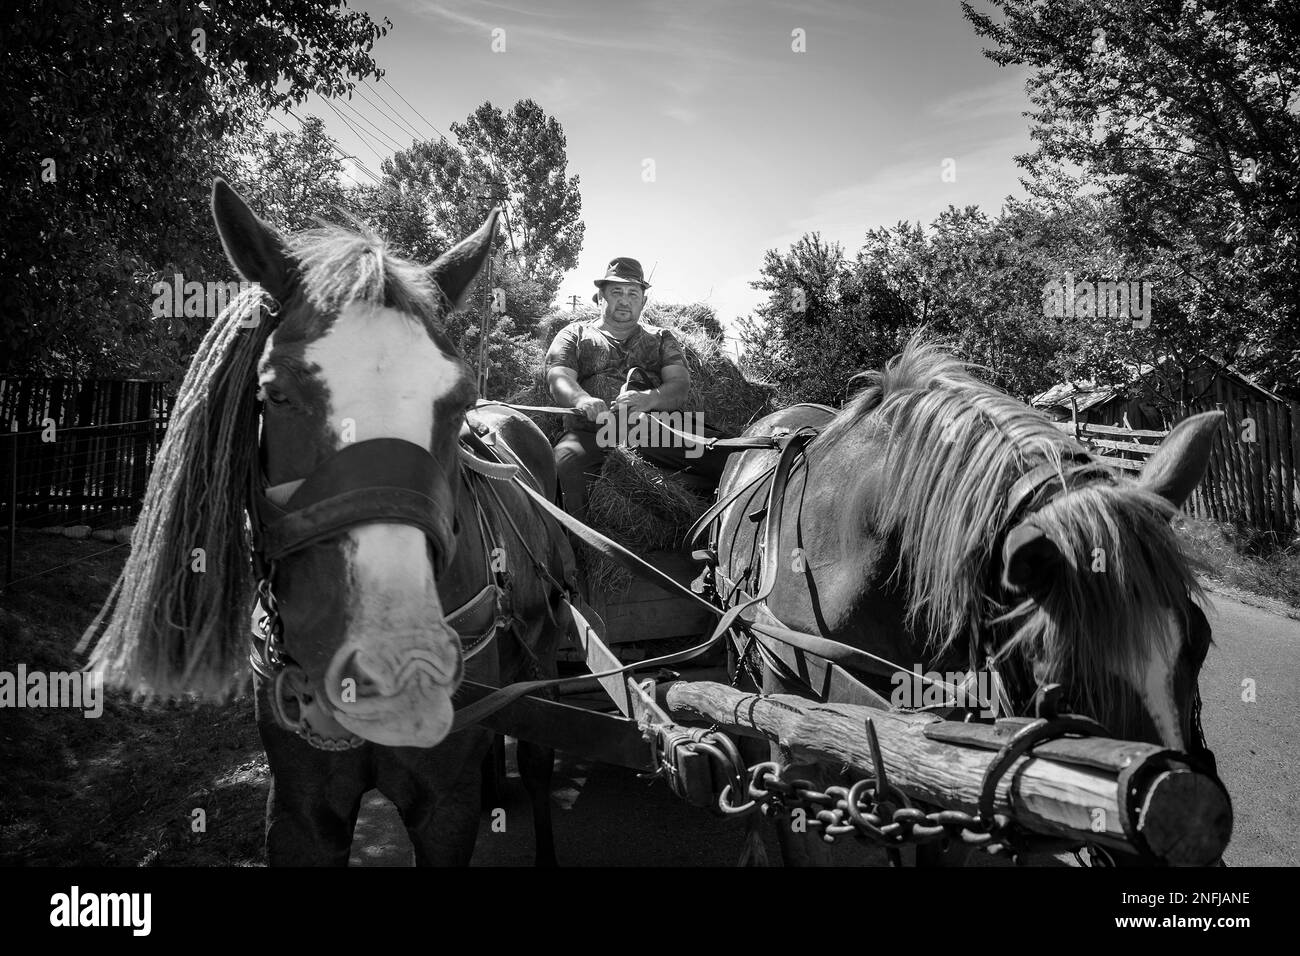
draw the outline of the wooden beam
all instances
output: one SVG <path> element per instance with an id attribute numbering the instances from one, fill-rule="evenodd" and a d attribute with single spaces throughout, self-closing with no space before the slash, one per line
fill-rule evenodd
<path id="1" fill-rule="evenodd" d="M 1146 456 L 1152 455 L 1157 449 L 1157 445 L 1146 445 L 1134 442 L 1124 442 L 1106 439 L 1094 438 L 1085 438 L 1088 444 L 1105 449 L 1137 453 Z"/>
<path id="2" fill-rule="evenodd" d="M 1082 423 L 1080 429 L 1083 433 L 1092 432 L 1100 434 L 1105 434 L 1143 438 L 1163 439 L 1168 436 L 1168 431 L 1149 430 L 1126 428 L 1119 426 L 1112 426 L 1090 423 Z"/>
<path id="3" fill-rule="evenodd" d="M 682 681 L 670 687 L 665 697 L 669 713 L 678 719 L 704 721 L 729 731 L 766 737 L 789 751 L 792 760 L 869 773 L 874 763 L 865 732 L 865 719 L 873 719 L 887 773 L 891 782 L 920 803 L 977 813 L 983 776 L 997 754 L 982 744 L 965 745 L 927 736 L 926 729 L 942 721 L 930 715 L 881 711 L 859 706 L 817 703 L 793 696 L 748 694 L 721 684 Z M 1037 754 L 1018 758 L 995 788 L 995 813 L 1005 814 L 1030 831 L 1048 836 L 1094 842 L 1122 852 L 1134 852 L 1123 828 L 1117 782 L 1118 770 L 1161 748 L 1124 741 L 1092 739 L 1054 744 L 1057 760 Z M 1137 827 L 1158 859 L 1171 864 L 1208 865 L 1219 861 L 1231 835 L 1232 806 L 1217 782 L 1182 764 L 1152 774 L 1139 793 Z M 1062 750 L 1092 755 L 1086 764 L 1061 762 Z"/>

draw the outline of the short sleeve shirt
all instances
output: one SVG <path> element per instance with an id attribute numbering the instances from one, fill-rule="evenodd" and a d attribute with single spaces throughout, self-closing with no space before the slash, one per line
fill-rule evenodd
<path id="1" fill-rule="evenodd" d="M 545 370 L 560 366 L 575 369 L 581 387 L 591 395 L 607 402 L 612 401 L 624 387 L 629 368 L 640 367 L 656 387 L 662 384 L 662 370 L 669 365 L 686 365 L 680 345 L 670 330 L 638 323 L 637 329 L 623 342 L 599 329 L 598 322 L 574 322 L 563 328 L 551 343 L 545 358 Z M 571 430 L 595 431 L 598 427 L 585 417 L 566 416 L 565 427 Z"/>

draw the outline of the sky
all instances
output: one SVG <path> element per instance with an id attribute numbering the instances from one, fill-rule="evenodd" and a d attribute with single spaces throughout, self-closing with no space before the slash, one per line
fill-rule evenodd
<path id="1" fill-rule="evenodd" d="M 351 105 L 403 147 L 413 138 L 395 119 L 404 119 L 419 133 L 462 120 L 486 100 L 503 109 L 529 97 L 560 122 L 567 137 L 569 174 L 579 175 L 586 234 L 577 269 L 565 275 L 557 300 L 588 299 L 611 257 L 632 256 L 652 272 L 650 296 L 664 302 L 707 301 L 729 327 L 766 296 L 752 288 L 767 249 L 785 250 L 811 230 L 855 255 L 867 230 L 905 220 L 928 224 L 947 206 L 975 204 L 995 214 L 1009 195 L 1022 195 L 1013 156 L 1030 148 L 1023 73 L 993 64 L 954 0 L 715 0 L 600 2 L 593 0 L 353 0 L 352 6 L 394 25 L 372 51 L 391 85 L 366 84 L 371 103 L 355 94 Z M 320 116 L 340 148 L 375 169 L 393 147 L 348 113 L 352 129 L 314 96 L 300 109 Z M 942 178 L 946 159 L 955 161 L 951 183 Z M 795 30 L 802 30 L 804 52 L 794 52 Z M 653 160 L 654 181 L 645 181 L 646 160 Z"/>

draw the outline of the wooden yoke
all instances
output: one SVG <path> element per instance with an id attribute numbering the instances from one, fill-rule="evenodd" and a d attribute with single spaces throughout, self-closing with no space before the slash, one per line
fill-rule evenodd
<path id="1" fill-rule="evenodd" d="M 996 784 L 992 809 L 1033 834 L 1091 843 L 1131 855 L 1144 846 L 1156 863 L 1203 866 L 1218 863 L 1232 833 L 1231 800 L 1217 780 L 1153 745 L 1093 737 L 1072 737 L 1038 743 L 1028 755 L 1018 757 Z M 1007 721 L 994 725 L 960 724 L 924 714 L 890 712 L 862 706 L 820 703 L 789 695 L 760 696 L 712 682 L 680 681 L 669 686 L 664 696 L 667 710 L 676 720 L 703 722 L 727 731 L 777 742 L 796 760 L 855 770 L 858 777 L 873 773 L 873 756 L 865 731 L 865 719 L 872 718 L 889 781 L 920 804 L 977 814 L 985 773 L 1024 721 Z M 1150 773 L 1136 775 L 1129 769 L 1158 757 Z"/>

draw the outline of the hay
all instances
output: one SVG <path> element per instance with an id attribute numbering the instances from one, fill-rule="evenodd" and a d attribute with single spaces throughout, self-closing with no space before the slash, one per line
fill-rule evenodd
<path id="1" fill-rule="evenodd" d="M 691 491 L 683 484 L 631 450 L 620 447 L 611 450 L 606 459 L 601 475 L 589 485 L 588 512 L 592 526 L 617 532 L 622 543 L 643 550 L 666 550 L 681 547 L 686 530 L 707 507 L 707 501 Z"/>
<path id="2" fill-rule="evenodd" d="M 600 476 L 588 485 L 588 520 L 591 525 L 637 554 L 680 549 L 691 525 L 708 507 L 708 499 L 693 492 L 673 476 L 666 474 L 634 451 L 620 447 L 610 451 Z M 584 546 L 579 566 L 587 579 L 590 593 L 614 597 L 624 592 L 633 580 L 628 570 Z"/>

